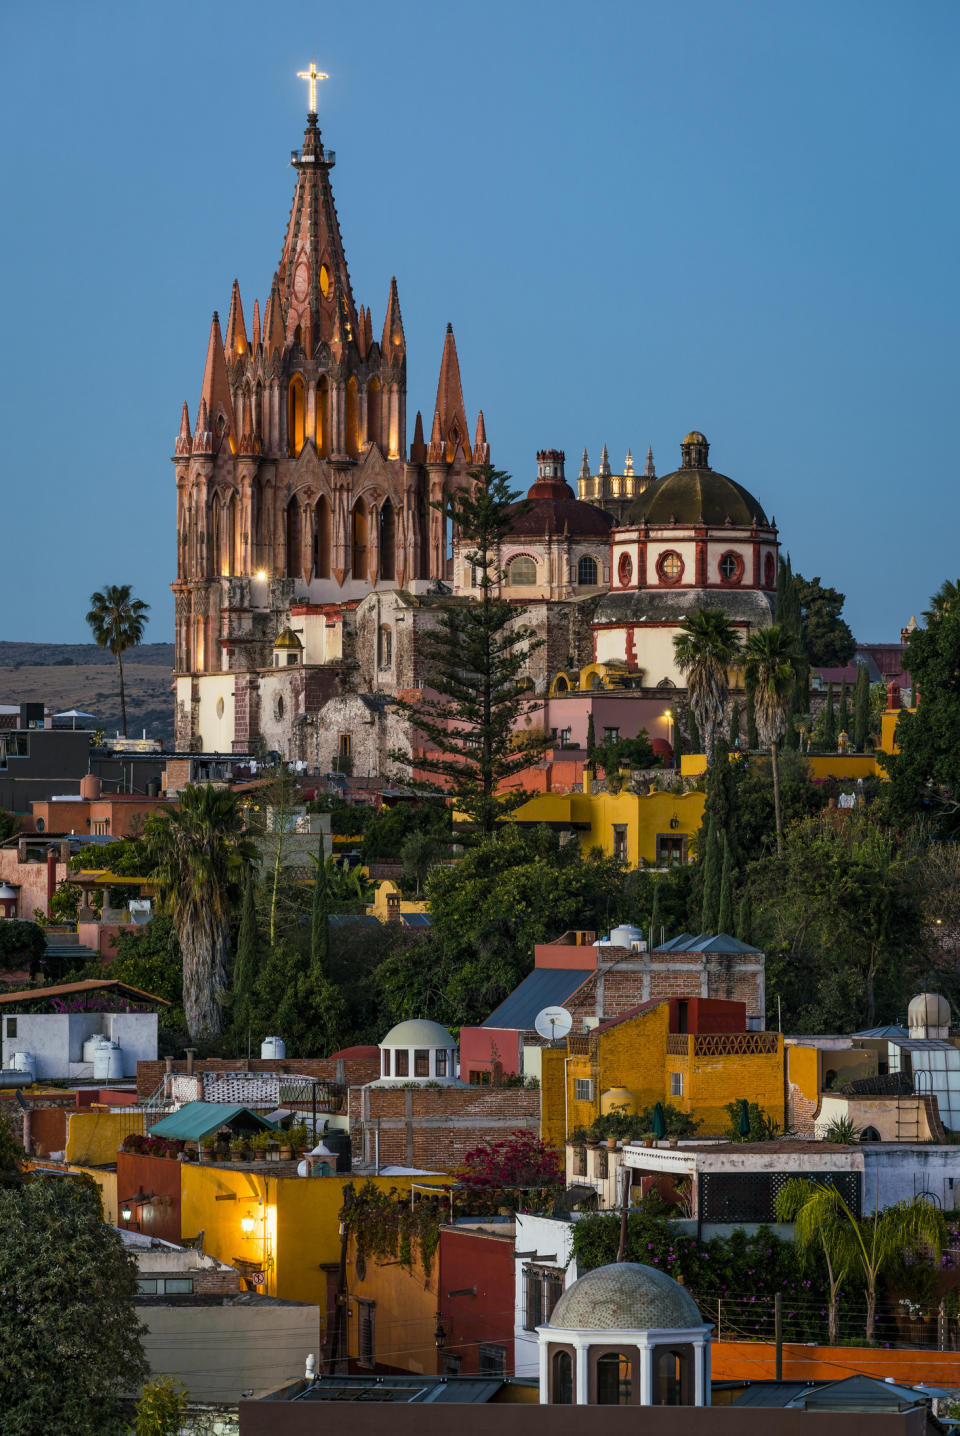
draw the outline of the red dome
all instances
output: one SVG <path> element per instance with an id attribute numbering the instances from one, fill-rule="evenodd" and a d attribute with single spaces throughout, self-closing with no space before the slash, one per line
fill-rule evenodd
<path id="1" fill-rule="evenodd" d="M 545 533 L 561 534 L 565 531 L 572 537 L 607 539 L 613 519 L 592 505 L 578 500 L 567 482 L 559 478 L 539 478 L 528 491 L 529 508 L 511 522 L 510 533 L 515 536 L 539 536 Z"/>

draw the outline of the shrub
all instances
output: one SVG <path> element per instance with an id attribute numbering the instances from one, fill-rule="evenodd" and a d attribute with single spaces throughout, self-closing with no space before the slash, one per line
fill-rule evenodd
<path id="1" fill-rule="evenodd" d="M 28 962 L 32 976 L 46 948 L 46 939 L 43 930 L 36 922 L 17 919 L 8 919 L 0 923 L 0 967 L 18 967 Z"/>

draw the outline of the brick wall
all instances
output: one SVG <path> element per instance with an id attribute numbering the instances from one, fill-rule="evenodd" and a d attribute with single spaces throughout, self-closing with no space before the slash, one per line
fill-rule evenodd
<path id="1" fill-rule="evenodd" d="M 209 1059 L 197 1060 L 194 1065 L 194 1072 L 276 1072 L 288 1074 L 301 1074 L 324 1080 L 338 1082 L 349 1086 L 375 1080 L 380 1070 L 379 1057 L 318 1058 L 302 1059 L 289 1058 L 277 1059 L 252 1058 L 249 1062 L 240 1056 L 230 1059 Z M 156 1091 L 166 1071 L 165 1060 L 159 1059 L 152 1061 L 140 1061 L 137 1068 L 137 1091 L 139 1100 L 146 1099 Z M 172 1067 L 173 1073 L 184 1074 L 187 1069 L 186 1060 L 173 1061 Z"/>
<path id="2" fill-rule="evenodd" d="M 377 1133 L 379 1129 L 379 1164 L 404 1165 L 447 1171 L 460 1164 L 468 1152 L 485 1140 L 498 1140 L 521 1128 L 540 1134 L 540 1091 L 523 1088 L 453 1086 L 423 1089 L 376 1086 L 350 1089 L 350 1128 L 355 1158 L 373 1163 L 377 1157 Z"/>
<path id="3" fill-rule="evenodd" d="M 31 1150 L 34 1155 L 45 1156 L 54 1151 L 62 1151 L 65 1145 L 67 1114 L 76 1110 L 74 1092 L 64 1092 L 57 1095 L 50 1094 L 42 1097 L 28 1096 L 24 1099 L 29 1105 Z M 6 1118 L 16 1139 L 24 1143 L 24 1113 L 15 1098 L 14 1090 L 8 1089 L 0 1093 L 0 1115 Z"/>
<path id="4" fill-rule="evenodd" d="M 693 953 L 630 953 L 625 949 L 602 949 L 614 959 L 603 962 L 565 1005 L 575 1018 L 586 1016 L 616 1017 L 632 1007 L 654 998 L 713 998 L 744 1003 L 748 1016 L 764 1016 L 764 959 L 762 955 L 726 963 L 716 957 Z"/>

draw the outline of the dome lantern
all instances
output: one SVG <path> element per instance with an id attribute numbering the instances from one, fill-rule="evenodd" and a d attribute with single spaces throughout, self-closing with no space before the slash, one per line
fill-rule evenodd
<path id="1" fill-rule="evenodd" d="M 409 1081 L 451 1083 L 457 1081 L 456 1064 L 456 1044 L 451 1034 L 438 1023 L 422 1019 L 413 1019 L 396 1024 L 380 1042 L 381 1064 L 381 1082 L 404 1084 Z"/>
<path id="2" fill-rule="evenodd" d="M 682 460 L 681 467 L 708 469 L 709 444 L 704 434 L 699 431 L 690 431 L 681 443 Z"/>
<path id="3" fill-rule="evenodd" d="M 911 1039 L 933 1039 L 944 1040 L 948 1038 L 950 1019 L 950 1005 L 947 999 L 940 994 L 930 993 L 922 993 L 915 996 L 908 1005 L 908 1026 Z"/>
<path id="4" fill-rule="evenodd" d="M 710 1353 L 711 1325 L 704 1322 L 693 1299 L 682 1285 L 657 1268 L 620 1261 L 588 1272 L 565 1290 L 552 1310 L 549 1323 L 538 1328 L 541 1404 L 665 1406 L 666 1405 L 710 1405 Z"/>

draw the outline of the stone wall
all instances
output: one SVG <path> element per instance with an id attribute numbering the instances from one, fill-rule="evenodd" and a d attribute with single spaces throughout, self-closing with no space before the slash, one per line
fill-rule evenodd
<path id="1" fill-rule="evenodd" d="M 193 1071 L 198 1074 L 205 1072 L 274 1072 L 303 1075 L 350 1085 L 371 1081 L 379 1075 L 380 1061 L 378 1051 L 375 1055 L 300 1059 L 292 1058 L 274 1059 L 252 1058 L 248 1061 L 240 1056 L 230 1059 L 212 1058 L 194 1061 Z M 140 1061 L 137 1070 L 137 1094 L 140 1101 L 146 1100 L 157 1090 L 166 1070 L 165 1059 L 154 1061 Z M 172 1072 L 179 1074 L 187 1073 L 187 1063 L 183 1059 L 172 1062 Z"/>

